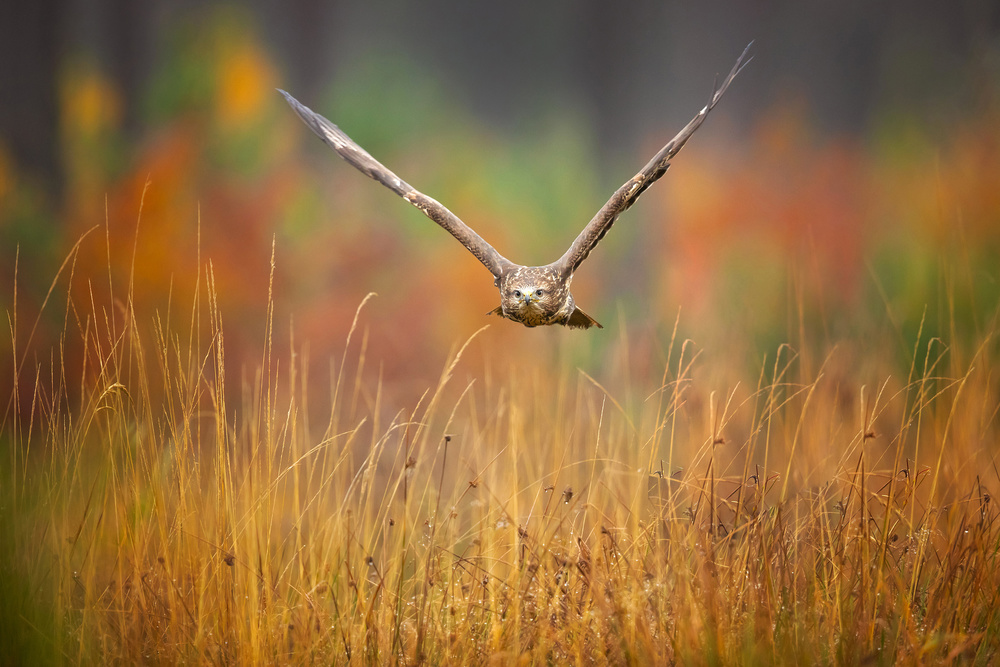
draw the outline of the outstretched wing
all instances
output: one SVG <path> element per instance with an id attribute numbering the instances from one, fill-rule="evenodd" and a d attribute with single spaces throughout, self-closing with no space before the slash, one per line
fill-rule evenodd
<path id="1" fill-rule="evenodd" d="M 434 199 L 416 190 L 375 159 L 329 120 L 306 107 L 285 91 L 278 89 L 288 103 L 309 128 L 346 161 L 360 171 L 400 195 L 451 234 L 460 242 L 497 277 L 514 264 L 501 255 L 487 242 L 445 207 Z"/>
<path id="2" fill-rule="evenodd" d="M 629 208 L 648 187 L 665 173 L 669 166 L 669 162 L 680 150 L 691 136 L 701 125 L 709 113 L 719 101 L 733 80 L 749 61 L 746 57 L 752 43 L 746 48 L 722 84 L 715 90 L 709 103 L 672 139 L 656 154 L 642 170 L 617 190 L 586 226 L 563 256 L 552 265 L 556 271 L 567 277 L 573 274 L 616 221 L 619 215 Z"/>

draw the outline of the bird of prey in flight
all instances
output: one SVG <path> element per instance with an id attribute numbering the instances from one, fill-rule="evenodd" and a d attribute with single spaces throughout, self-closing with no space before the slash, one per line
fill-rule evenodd
<path id="1" fill-rule="evenodd" d="M 412 187 L 375 159 L 329 120 L 307 108 L 285 91 L 279 91 L 306 125 L 345 160 L 355 168 L 398 194 L 455 237 L 493 274 L 501 299 L 501 306 L 490 312 L 531 327 L 558 324 L 576 328 L 603 327 L 577 306 L 569 289 L 575 272 L 624 211 L 628 209 L 646 189 L 666 172 L 672 159 L 701 125 L 726 91 L 733 80 L 747 63 L 748 45 L 728 75 L 714 91 L 708 104 L 636 174 L 617 190 L 592 219 L 560 258 L 545 266 L 523 266 L 508 260 L 442 204 Z"/>

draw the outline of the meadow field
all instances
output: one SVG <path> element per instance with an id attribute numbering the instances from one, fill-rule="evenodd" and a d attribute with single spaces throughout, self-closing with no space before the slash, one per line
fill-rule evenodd
<path id="1" fill-rule="evenodd" d="M 497 305 L 490 277 L 458 244 L 395 197 L 339 161 L 306 131 L 273 90 L 283 79 L 261 45 L 226 25 L 168 57 L 149 94 L 155 132 L 131 145 L 115 90 L 99 72 L 78 64 L 60 84 L 67 179 L 64 205 L 49 208 L 0 154 L 0 525 L 0 664 L 368 664 L 987 665 L 1000 663 L 1000 129 L 995 94 L 975 105 L 877 117 L 866 136 L 827 136 L 814 129 L 808 105 L 781 98 L 764 118 L 738 125 L 740 79 L 673 167 L 618 224 L 577 275 L 573 294 L 604 330 L 529 329 L 484 314 Z M 559 108 L 506 137 L 465 111 L 426 74 L 383 66 L 353 71 L 347 65 L 326 100 L 311 101 L 408 180 L 444 202 L 516 262 L 553 260 L 610 194 L 691 117 L 664 119 L 664 134 L 636 139 L 650 150 L 622 164 L 602 160 L 586 117 Z"/>
<path id="2" fill-rule="evenodd" d="M 636 360 L 635 343 L 622 334 L 599 356 L 574 332 L 552 331 L 527 351 L 495 344 L 483 328 L 439 355 L 440 377 L 409 399 L 394 398 L 368 357 L 366 313 L 379 299 L 361 303 L 316 398 L 306 343 L 275 348 L 274 294 L 266 291 L 257 360 L 239 367 L 226 361 L 227 326 L 210 260 L 188 296 L 177 295 L 147 320 L 137 315 L 131 286 L 103 276 L 73 276 L 77 245 L 51 286 L 87 282 L 87 298 L 64 297 L 59 344 L 42 350 L 31 344 L 36 323 L 17 318 L 16 292 L 9 312 L 14 388 L 3 419 L 1 582 L 5 653 L 27 664 L 342 664 L 351 663 L 514 664 L 992 664 L 1000 647 L 1000 523 L 997 510 L 998 354 L 994 316 L 980 337 L 932 335 L 930 318 L 880 336 L 844 338 L 827 347 L 782 343 L 756 357 L 737 346 L 710 350 L 683 336 L 682 314 L 663 333 L 657 353 Z"/>

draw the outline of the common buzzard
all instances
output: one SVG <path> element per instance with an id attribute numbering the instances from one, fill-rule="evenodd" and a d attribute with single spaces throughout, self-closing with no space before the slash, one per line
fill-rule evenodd
<path id="1" fill-rule="evenodd" d="M 576 306 L 569 288 L 575 271 L 609 230 L 620 214 L 629 208 L 648 187 L 665 173 L 672 159 L 701 125 L 747 62 L 748 45 L 728 75 L 714 91 L 709 103 L 632 178 L 617 190 L 586 226 L 559 260 L 543 266 L 523 266 L 508 260 L 442 204 L 412 187 L 376 160 L 329 120 L 307 108 L 285 91 L 279 91 L 307 126 L 352 166 L 397 193 L 454 236 L 492 273 L 500 293 L 501 305 L 490 313 L 521 323 L 528 327 L 558 324 L 576 328 L 603 327 L 599 323 Z"/>

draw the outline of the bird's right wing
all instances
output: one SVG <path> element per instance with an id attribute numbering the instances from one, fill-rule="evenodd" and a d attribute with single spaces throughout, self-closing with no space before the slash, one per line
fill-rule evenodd
<path id="1" fill-rule="evenodd" d="M 416 190 L 375 159 L 329 120 L 306 107 L 285 91 L 279 90 L 291 107 L 310 129 L 346 161 L 360 171 L 398 194 L 451 234 L 469 250 L 497 278 L 513 264 L 499 253 L 487 242 L 449 210 L 434 199 Z"/>

